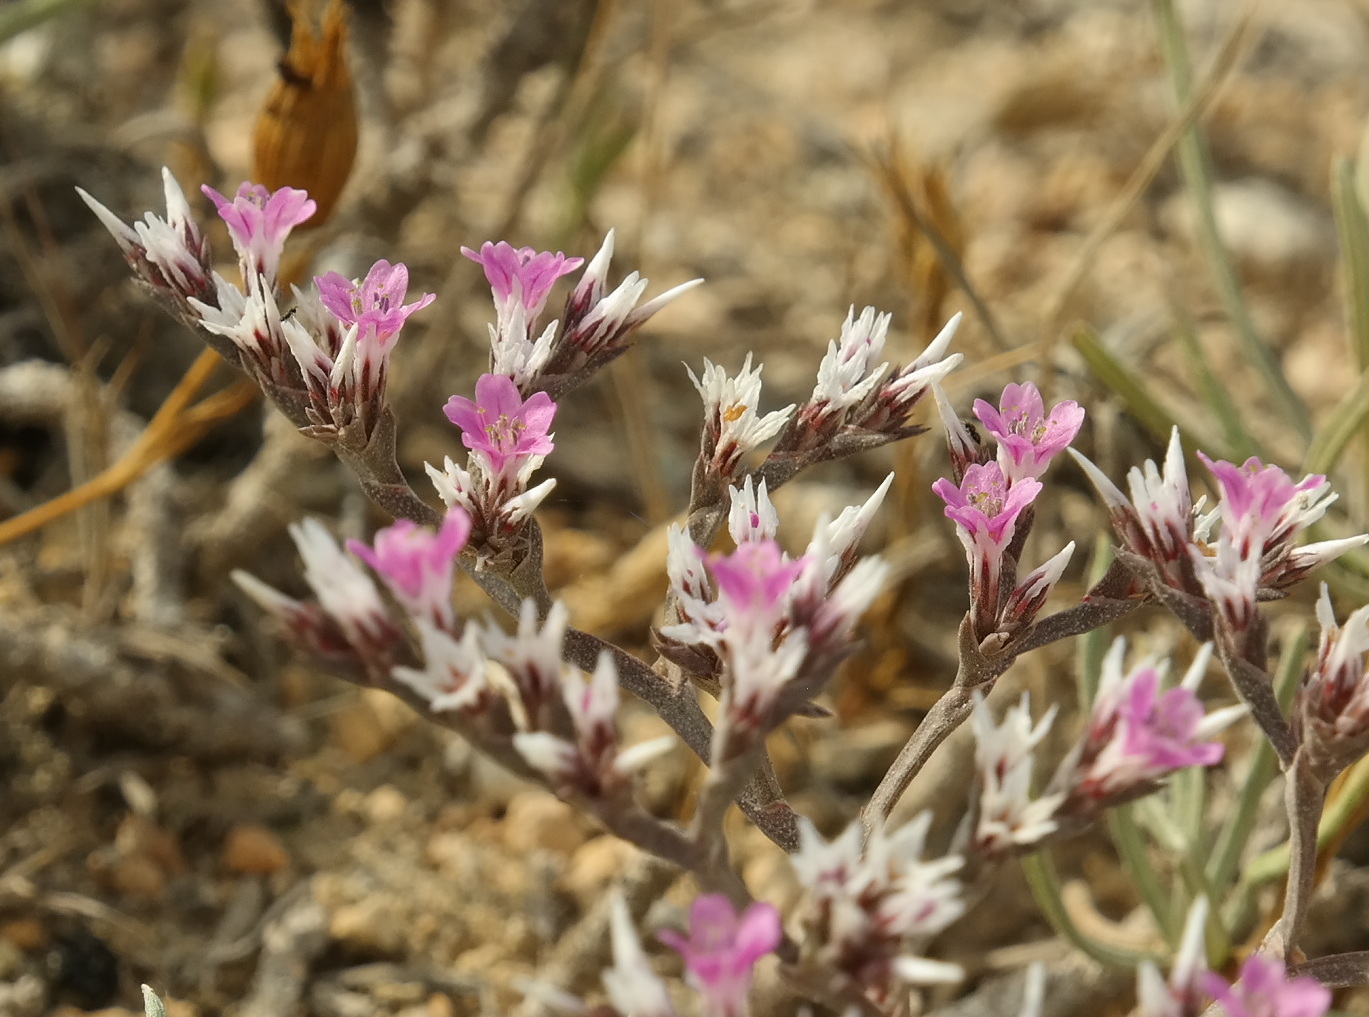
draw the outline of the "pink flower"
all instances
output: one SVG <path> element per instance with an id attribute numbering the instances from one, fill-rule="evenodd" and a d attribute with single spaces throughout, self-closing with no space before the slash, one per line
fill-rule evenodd
<path id="1" fill-rule="evenodd" d="M 999 443 L 999 461 L 1011 479 L 1038 478 L 1045 472 L 1052 458 L 1069 445 L 1079 431 L 1085 416 L 1085 410 L 1072 400 L 1059 403 L 1046 415 L 1041 395 L 1034 384 L 1008 384 L 1002 393 L 999 410 L 984 400 L 976 400 L 973 407 L 975 414 Z"/>
<path id="2" fill-rule="evenodd" d="M 374 548 L 355 540 L 348 541 L 347 548 L 379 574 L 396 598 L 415 619 L 424 618 L 449 631 L 453 627 L 454 617 L 450 601 L 457 554 L 465 544 L 471 529 L 470 518 L 459 508 L 448 512 L 440 529 L 434 533 L 407 520 L 401 520 L 375 534 Z"/>
<path id="3" fill-rule="evenodd" d="M 963 542 L 983 552 L 1000 555 L 1012 540 L 1018 515 L 1032 502 L 1042 489 L 1041 482 L 1029 478 L 1012 483 L 997 463 L 968 466 L 959 487 L 943 477 L 933 484 L 933 490 L 946 504 L 945 515 L 956 523 Z"/>
<path id="4" fill-rule="evenodd" d="M 500 317 L 504 315 L 503 308 L 518 300 L 523 305 L 527 322 L 534 322 L 543 309 L 551 289 L 559 278 L 578 269 L 583 262 L 583 258 L 566 256 L 562 253 L 538 252 L 529 247 L 515 248 L 503 241 L 496 244 L 486 241 L 478 252 L 466 247 L 461 247 L 461 253 L 482 266 L 493 293 L 496 305 L 501 308 Z"/>
<path id="5" fill-rule="evenodd" d="M 795 581 L 806 567 L 806 559 L 788 561 L 774 540 L 763 539 L 742 544 L 731 555 L 715 555 L 710 557 L 709 566 L 725 607 L 728 624 L 743 626 L 748 632 L 769 628 L 783 614 L 786 598 Z"/>
<path id="6" fill-rule="evenodd" d="M 965 548 L 970 568 L 971 611 L 976 633 L 982 641 L 997 630 L 1004 555 L 1014 536 L 1018 518 L 1040 492 L 1042 484 L 1031 477 L 1011 482 L 997 463 L 969 464 L 959 487 L 944 477 L 932 484 L 932 490 L 946 502 L 945 515 L 956 523 L 957 535 Z"/>
<path id="7" fill-rule="evenodd" d="M 1213 461 L 1198 451 L 1198 456 L 1213 474 L 1222 489 L 1222 514 L 1224 526 L 1238 530 L 1243 534 L 1260 535 L 1264 540 L 1263 551 L 1285 542 L 1296 532 L 1320 518 L 1334 497 L 1324 475 L 1309 475 L 1296 484 L 1277 466 L 1263 464 L 1253 456 L 1239 466 L 1225 461 Z"/>
<path id="8" fill-rule="evenodd" d="M 753 968 L 758 959 L 774 950 L 781 940 L 780 918 L 776 909 L 765 903 L 752 903 L 739 918 L 731 902 L 721 893 L 698 897 L 691 908 L 689 937 L 668 929 L 659 933 L 659 938 L 682 955 L 691 984 L 702 994 L 706 1013 L 713 1017 L 739 1017 L 747 1012 L 746 999 Z"/>
<path id="9" fill-rule="evenodd" d="M 1208 716 L 1194 691 L 1205 673 L 1210 656 L 1210 645 L 1200 652 L 1179 686 L 1160 692 L 1164 669 L 1148 659 L 1123 676 L 1124 641 L 1117 639 L 1103 661 L 1101 683 L 1073 782 L 1075 792 L 1097 801 L 1141 789 L 1184 767 L 1216 765 L 1224 756 L 1224 746 L 1207 739 L 1245 713 L 1243 706 L 1218 710 Z"/>
<path id="10" fill-rule="evenodd" d="M 408 284 L 408 269 L 403 263 L 392 264 L 384 259 L 374 264 L 362 281 L 354 282 L 333 271 L 315 279 L 320 299 L 327 309 L 345 326 L 357 325 L 360 332 L 370 332 L 383 345 L 398 333 L 409 316 L 432 302 L 435 296 L 429 293 L 409 305 L 403 304 Z"/>
<path id="11" fill-rule="evenodd" d="M 310 218 L 316 210 L 316 203 L 302 190 L 286 187 L 271 192 L 265 186 L 243 182 L 232 201 L 206 185 L 200 189 L 214 204 L 228 228 L 234 247 L 243 263 L 244 282 L 250 291 L 263 279 L 267 289 L 274 288 L 281 254 L 285 241 L 292 229 Z"/>
<path id="12" fill-rule="evenodd" d="M 503 375 L 485 374 L 476 382 L 476 401 L 453 395 L 443 409 L 449 420 L 462 431 L 462 440 L 465 447 L 486 459 L 492 473 L 501 474 L 509 462 L 521 463 L 531 457 L 548 455 L 555 447 L 548 432 L 557 406 L 545 392 L 537 392 L 524 401 L 512 380 Z"/>
<path id="13" fill-rule="evenodd" d="M 1212 996 L 1228 1017 L 1321 1017 L 1330 1008 L 1331 992 L 1314 979 L 1307 977 L 1288 979 L 1285 963 L 1273 958 L 1252 953 L 1243 963 L 1238 981 L 1230 986 L 1217 974 L 1206 972 L 1200 976 L 1200 982 L 1205 992 Z"/>

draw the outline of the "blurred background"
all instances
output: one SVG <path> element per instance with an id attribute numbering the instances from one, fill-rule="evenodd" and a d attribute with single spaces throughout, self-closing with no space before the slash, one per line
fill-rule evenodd
<path id="1" fill-rule="evenodd" d="M 849 306 L 893 312 L 889 360 L 910 361 L 954 311 L 967 313 L 954 347 L 968 358 L 948 387 L 962 414 L 1015 379 L 1089 407 L 1081 448 L 1117 481 L 1182 426 L 1187 450 L 1332 473 L 1343 496 L 1324 536 L 1365 530 L 1369 339 L 1369 236 L 1357 157 L 1369 107 L 1369 5 L 1362 0 L 1243 3 L 1081 0 L 357 0 L 334 7 L 249 0 L 12 0 L 0 5 L 0 787 L 0 1015 L 139 1007 L 138 982 L 152 982 L 179 1014 L 436 1017 L 511 1012 L 528 977 L 633 854 L 546 794 L 523 787 L 387 697 L 346 686 L 290 652 L 226 579 L 234 567 L 301 594 L 288 523 L 312 513 L 361 538 L 386 522 L 326 452 L 290 430 L 227 372 L 192 367 L 202 346 L 134 287 L 115 245 L 73 192 L 80 185 L 126 220 L 163 207 L 158 169 L 168 165 L 209 224 L 201 182 L 229 193 L 248 177 L 338 195 L 315 228 L 296 231 L 286 272 L 300 282 L 329 268 L 358 277 L 379 257 L 409 265 L 412 289 L 439 295 L 406 329 L 390 374 L 404 467 L 427 497 L 422 465 L 462 451 L 440 408 L 486 369 L 489 288 L 458 249 L 492 239 L 588 257 L 616 230 L 613 280 L 639 269 L 655 293 L 697 276 L 708 281 L 650 322 L 632 353 L 561 405 L 548 471 L 559 483 L 543 514 L 551 589 L 570 603 L 575 623 L 644 654 L 664 585 L 664 525 L 686 506 L 700 407 L 684 366 L 765 361 L 765 410 L 803 400 Z M 833 720 L 792 722 L 771 747 L 793 804 L 829 833 L 855 814 L 920 716 L 954 675 L 954 630 L 965 603 L 963 553 L 928 486 L 947 466 L 936 430 L 903 446 L 810 471 L 777 494 L 784 542 L 801 550 L 817 519 L 865 498 L 891 469 L 898 478 L 868 544 L 895 564 L 895 581 L 868 618 L 865 648 L 826 698 Z M 1004 872 L 991 916 L 972 912 L 937 949 L 971 970 L 970 990 L 1034 958 L 1073 963 L 1013 872 Z M 1059 852 L 1076 918 L 1105 937 L 1149 941 L 1111 847 L 1087 839 Z M 1025 560 L 1032 567 L 1074 538 L 1081 547 L 1059 596 L 1079 595 L 1104 521 L 1080 472 L 1068 462 L 1053 469 Z M 1308 951 L 1369 947 L 1369 881 L 1357 867 L 1351 822 Z M 968 743 L 952 740 L 900 810 L 935 807 L 943 844 L 963 809 Z M 798 893 L 780 854 L 738 820 L 735 856 L 754 892 L 782 906 Z M 1076 686 L 1073 646 L 1022 660 L 1004 685 L 1069 702 Z M 688 816 L 699 768 L 683 749 L 648 776 L 643 796 L 660 815 Z M 1127 1012 L 1130 980 L 1094 967 L 1079 977 L 1078 1013 Z M 1134 634 L 1151 651 L 1192 653 L 1157 613 L 1142 613 Z M 1347 606 L 1369 600 L 1369 566 L 1353 560 L 1330 577 Z M 1280 647 L 1304 619 L 1308 597 L 1274 611 Z M 692 890 L 679 886 L 648 923 L 679 923 Z M 1275 789 L 1250 851 L 1281 838 Z M 629 706 L 627 740 L 658 733 L 659 721 Z M 1240 775 L 1216 775 L 1208 808 L 1219 813 Z M 461 608 L 484 614 L 478 591 L 461 588 Z M 1276 885 L 1251 899 L 1257 913 L 1277 904 Z M 1338 1007 L 1369 1014 L 1352 992 Z"/>

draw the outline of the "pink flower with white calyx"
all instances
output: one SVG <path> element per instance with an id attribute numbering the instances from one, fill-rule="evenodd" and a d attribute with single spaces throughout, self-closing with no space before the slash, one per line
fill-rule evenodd
<path id="1" fill-rule="evenodd" d="M 410 315 L 427 306 L 436 298 L 434 294 L 426 293 L 412 303 L 404 304 L 409 278 L 407 267 L 403 263 L 393 264 L 382 259 L 373 265 L 363 280 L 353 281 L 333 271 L 314 278 L 320 301 L 345 327 L 357 326 L 359 332 L 371 334 L 382 347 L 387 346 L 398 333 Z"/>
<path id="2" fill-rule="evenodd" d="M 354 540 L 348 541 L 348 550 L 368 564 L 382 579 L 411 617 L 425 619 L 448 631 L 454 628 L 455 618 L 451 603 L 451 592 L 458 554 L 469 536 L 471 527 L 469 516 L 460 508 L 449 510 L 436 534 L 407 520 L 400 520 L 376 534 L 373 547 Z"/>
<path id="3" fill-rule="evenodd" d="M 272 192 L 264 186 L 243 182 L 231 200 L 205 184 L 201 190 L 214 204 L 227 227 L 235 250 L 238 254 L 244 282 L 249 292 L 257 286 L 274 289 L 285 241 L 293 228 L 311 218 L 316 210 L 316 203 L 302 190 L 284 187 Z"/>
<path id="4" fill-rule="evenodd" d="M 975 400 L 973 412 L 999 444 L 998 460 L 1006 475 L 1014 481 L 1024 478 L 1037 479 L 1045 472 L 1051 460 L 1072 442 L 1083 424 L 1085 410 L 1072 400 L 1059 403 L 1046 413 L 1041 395 L 1035 385 L 1011 383 L 1004 388 L 998 409 L 984 400 Z"/>
<path id="5" fill-rule="evenodd" d="M 728 628 L 739 628 L 750 634 L 769 634 L 784 614 L 794 581 L 806 567 L 806 560 L 789 560 L 774 540 L 766 539 L 742 544 L 730 554 L 709 556 L 708 564 L 719 594 L 719 603 L 723 607 Z"/>
<path id="6" fill-rule="evenodd" d="M 170 296 L 183 306 L 191 297 L 210 304 L 217 298 L 208 242 L 192 218 L 183 191 L 169 170 L 163 167 L 162 174 L 167 211 L 164 219 L 150 212 L 130 226 L 81 188 L 77 187 L 77 193 L 115 239 L 130 266 L 141 279 L 155 290 Z"/>
<path id="7" fill-rule="evenodd" d="M 1320 519 L 1337 496 L 1323 475 L 1309 475 L 1296 484 L 1277 466 L 1263 464 L 1254 456 L 1239 465 L 1224 461 L 1213 461 L 1200 451 L 1196 454 L 1212 473 L 1221 488 L 1220 510 L 1224 527 L 1242 534 L 1258 535 L 1264 542 L 1263 551 L 1288 542 L 1294 534 Z"/>
<path id="8" fill-rule="evenodd" d="M 722 667 L 722 735 L 714 739 L 715 762 L 723 762 L 746 750 L 775 723 L 776 706 L 805 663 L 808 649 L 807 631 L 793 627 L 788 613 L 798 579 L 810 566 L 806 558 L 791 561 L 771 538 L 742 543 L 733 553 L 706 556 L 708 576 L 699 576 L 689 560 L 698 553 L 681 530 L 673 548 L 672 583 L 681 620 L 662 629 L 658 635 L 676 649 L 686 647 L 712 661 L 714 654 Z M 703 598 L 710 589 L 717 591 L 716 598 L 706 603 Z"/>
<path id="9" fill-rule="evenodd" d="M 560 252 L 539 252 L 530 247 L 515 248 L 503 240 L 497 243 L 486 241 L 478 251 L 462 246 L 461 253 L 482 267 L 493 294 L 501 331 L 509 318 L 516 303 L 521 307 L 528 329 L 534 327 L 557 280 L 579 268 L 584 263 L 582 258 L 568 256 Z"/>
<path id="10" fill-rule="evenodd" d="M 754 966 L 759 959 L 774 950 L 782 938 L 779 913 L 771 906 L 760 902 L 751 903 L 740 916 L 729 899 L 720 893 L 697 897 L 690 909 L 690 929 L 688 937 L 670 929 L 658 933 L 658 938 L 681 954 L 689 982 L 701 995 L 704 1013 L 710 1017 L 743 1017 L 748 1012 L 747 997 Z"/>
<path id="11" fill-rule="evenodd" d="M 1337 626 L 1328 588 L 1323 583 L 1316 610 L 1321 629 L 1316 662 L 1299 688 L 1293 710 L 1294 723 L 1302 733 L 1303 750 L 1319 776 L 1328 779 L 1369 751 L 1369 675 L 1366 671 L 1365 655 L 1369 650 L 1369 606 L 1360 607 L 1351 613 L 1343 625 Z"/>
<path id="12" fill-rule="evenodd" d="M 1020 703 L 1007 709 L 1001 724 L 995 724 L 983 695 L 977 689 L 971 721 L 976 741 L 975 758 L 978 783 L 975 808 L 976 822 L 971 842 L 976 853 L 986 857 L 1000 856 L 1031 849 L 1059 829 L 1057 815 L 1067 796 L 1062 792 L 1050 793 L 1033 799 L 1031 792 L 1034 751 L 1049 731 L 1057 711 L 1055 705 L 1033 726 L 1028 693 L 1023 693 Z"/>
<path id="13" fill-rule="evenodd" d="M 1004 558 L 1015 535 L 1018 519 L 1043 488 L 1039 481 L 1029 478 L 1011 482 L 996 462 L 969 466 L 959 486 L 944 477 L 932 485 L 933 490 L 946 504 L 945 515 L 955 523 L 957 535 L 966 551 L 970 569 L 971 612 L 976 634 L 983 640 L 997 629 Z"/>
<path id="14" fill-rule="evenodd" d="M 1205 1007 L 1206 995 L 1198 982 L 1207 972 L 1205 933 L 1210 907 L 1206 897 L 1200 895 L 1192 904 L 1187 917 L 1180 945 L 1176 953 L 1168 980 L 1164 979 L 1150 960 L 1141 961 L 1137 971 L 1137 1017 L 1197 1017 Z"/>
<path id="15" fill-rule="evenodd" d="M 603 972 L 602 981 L 613 1008 L 624 1017 L 676 1017 L 666 987 L 655 974 L 636 934 L 628 908 L 620 892 L 614 889 L 611 904 L 610 931 L 614 965 Z"/>
<path id="16" fill-rule="evenodd" d="M 958 982 L 965 976 L 961 967 L 921 956 L 912 950 L 956 921 L 965 911 L 961 885 L 953 876 L 964 862 L 957 854 L 928 862 L 922 859 L 932 815 L 926 811 L 894 833 L 877 824 L 866 839 L 860 822 L 853 823 L 836 840 L 827 843 L 806 819 L 799 819 L 800 849 L 790 856 L 796 875 L 808 894 L 799 914 L 804 930 L 799 967 L 828 984 L 835 993 L 855 988 L 870 993 L 876 1002 L 894 992 L 899 983 L 916 985 Z"/>
<path id="17" fill-rule="evenodd" d="M 461 396 L 452 395 L 444 408 L 447 419 L 462 431 L 462 441 L 493 475 L 517 474 L 526 462 L 539 461 L 554 449 L 550 428 L 557 406 L 545 392 L 535 392 L 525 400 L 511 379 L 503 375 L 485 374 L 477 381 L 474 401 Z"/>
<path id="18" fill-rule="evenodd" d="M 1239 466 L 1225 461 L 1211 461 L 1199 451 L 1198 456 L 1212 472 L 1222 490 L 1217 512 L 1222 522 L 1219 537 L 1233 544 L 1235 555 L 1242 559 L 1259 558 L 1259 586 L 1283 591 L 1305 578 L 1310 570 L 1369 540 L 1369 534 L 1297 547 L 1292 543 L 1298 534 L 1319 520 L 1336 497 L 1324 475 L 1308 475 L 1295 484 L 1280 467 L 1264 465 L 1254 456 Z"/>
<path id="19" fill-rule="evenodd" d="M 957 529 L 966 548 L 986 556 L 1000 556 L 1012 541 L 1019 516 L 1031 504 L 1042 489 L 1041 483 L 1033 479 L 1012 482 L 995 462 L 979 466 L 970 466 L 959 486 L 942 477 L 931 486 L 946 504 L 945 515 L 957 524 Z"/>
<path id="20" fill-rule="evenodd" d="M 780 432 L 794 409 L 793 405 L 762 415 L 758 413 L 761 389 L 761 365 L 752 368 L 752 356 L 748 352 L 740 372 L 734 377 L 729 377 L 724 369 L 706 360 L 702 380 L 687 368 L 690 377 L 704 402 L 704 422 L 699 463 L 723 482 L 729 482 L 737 475 L 743 458 Z"/>
<path id="21" fill-rule="evenodd" d="M 459 712 L 473 718 L 483 714 L 500 699 L 485 675 L 486 657 L 481 647 L 482 629 L 470 621 L 464 625 L 459 638 L 454 638 L 449 629 L 439 627 L 421 616 L 415 621 L 423 663 L 422 668 L 396 667 L 391 671 L 392 677 L 411 688 L 428 703 L 428 708 L 434 713 Z"/>
<path id="22" fill-rule="evenodd" d="M 1331 1004 L 1331 991 L 1314 979 L 1306 976 L 1289 978 L 1284 961 L 1256 953 L 1247 957 L 1241 967 L 1237 981 L 1229 986 L 1220 975 L 1209 971 L 1199 976 L 1199 983 L 1226 1017 L 1321 1017 L 1328 1012 Z"/>
<path id="23" fill-rule="evenodd" d="M 1167 667 L 1147 658 L 1129 672 L 1123 672 L 1124 641 L 1118 638 L 1104 658 L 1099 689 L 1082 745 L 1065 763 L 1053 787 L 1068 787 L 1070 800 L 1067 810 L 1093 813 L 1106 806 L 1152 791 L 1174 771 L 1193 766 L 1211 766 L 1223 760 L 1225 746 L 1210 739 L 1248 711 L 1243 704 L 1207 714 L 1195 691 L 1206 672 L 1212 650 L 1211 644 L 1203 645 L 1179 686 L 1160 692 Z"/>

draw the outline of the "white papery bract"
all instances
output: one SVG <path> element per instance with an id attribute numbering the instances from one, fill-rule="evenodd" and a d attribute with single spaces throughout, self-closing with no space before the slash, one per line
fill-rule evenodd
<path id="1" fill-rule="evenodd" d="M 667 576 L 682 628 L 678 635 L 687 642 L 704 641 L 718 622 L 718 613 L 714 605 L 715 591 L 705 568 L 702 551 L 692 542 L 685 527 L 672 523 L 667 529 Z"/>
<path id="2" fill-rule="evenodd" d="M 805 554 L 820 565 L 824 581 L 830 584 L 848 571 L 854 563 L 859 544 L 891 486 L 894 476 L 892 472 L 861 506 L 847 506 L 837 517 L 829 522 L 820 521 Z"/>
<path id="3" fill-rule="evenodd" d="M 1205 930 L 1210 907 L 1206 897 L 1198 896 L 1189 910 L 1180 946 L 1175 956 L 1169 979 L 1165 980 L 1151 961 L 1142 961 L 1137 970 L 1137 1017 L 1195 1017 L 1201 1010 L 1206 997 L 1199 986 L 1199 978 L 1207 969 Z"/>
<path id="4" fill-rule="evenodd" d="M 741 490 L 734 486 L 729 487 L 730 505 L 728 520 L 729 533 L 735 543 L 739 545 L 744 543 L 773 538 L 778 530 L 778 515 L 768 495 L 766 482 L 763 478 L 757 488 L 752 477 L 748 475 Z"/>
<path id="5" fill-rule="evenodd" d="M 1053 705 L 1040 722 L 1033 726 L 1028 693 L 1024 693 L 1019 703 L 1006 711 L 1001 724 L 995 724 L 984 697 L 976 691 L 972 722 L 976 743 L 975 759 L 979 782 L 978 816 L 973 838 L 976 851 L 986 855 L 1005 853 L 1034 845 L 1059 828 L 1055 816 L 1066 796 L 1061 792 L 1033 798 L 1031 792 L 1034 751 L 1050 729 L 1058 708 Z"/>
<path id="6" fill-rule="evenodd" d="M 396 640 L 397 632 L 375 584 L 363 568 L 345 552 L 318 519 L 307 518 L 290 526 L 289 530 L 304 564 L 304 576 L 323 610 L 338 626 L 347 639 L 359 652 L 382 651 Z"/>
<path id="7" fill-rule="evenodd" d="M 518 693 L 521 705 L 525 713 L 524 727 L 536 729 L 542 726 L 539 719 L 546 704 L 562 695 L 562 646 L 569 621 L 569 610 L 563 602 L 555 601 L 544 621 L 539 623 L 536 601 L 528 597 L 522 603 L 516 632 L 510 636 L 492 625 L 485 629 L 483 644 L 487 655 L 507 671 Z"/>
<path id="8" fill-rule="evenodd" d="M 831 341 L 817 372 L 817 383 L 810 397 L 810 405 L 826 407 L 835 412 L 856 405 L 868 397 L 881 380 L 888 367 L 887 362 L 880 362 L 892 316 L 867 306 L 857 319 L 852 305 L 842 326 L 839 340 Z"/>
<path id="9" fill-rule="evenodd" d="M 921 860 L 932 813 L 925 812 L 892 834 L 877 826 L 866 841 L 859 821 L 852 824 L 832 842 L 825 841 L 807 820 L 800 819 L 800 849 L 790 858 L 808 897 L 800 912 L 805 930 L 802 963 L 819 977 L 833 978 L 833 991 L 852 985 L 881 994 L 891 991 L 896 981 L 920 984 L 961 980 L 964 972 L 957 966 L 927 959 L 910 951 L 909 942 L 937 935 L 964 912 L 960 883 L 951 876 L 964 862 L 958 855 L 931 861 Z"/>
<path id="10" fill-rule="evenodd" d="M 1323 584 L 1315 612 L 1321 627 L 1316 663 L 1307 674 L 1295 700 L 1294 715 L 1303 734 L 1304 748 L 1309 762 L 1321 777 L 1328 780 L 1369 750 L 1369 675 L 1366 671 L 1365 654 L 1369 652 L 1369 606 L 1360 607 L 1351 613 L 1343 625 L 1337 626 L 1328 588 Z"/>
<path id="11" fill-rule="evenodd" d="M 614 963 L 612 967 L 604 970 L 602 980 L 614 1008 L 624 1017 L 674 1017 L 675 1013 L 664 985 L 652 969 L 639 941 L 626 905 L 620 893 L 615 889 L 611 907 L 611 935 Z"/>
<path id="12" fill-rule="evenodd" d="M 215 292 L 215 276 L 212 271 L 208 242 L 191 216 L 189 205 L 179 184 L 169 170 L 163 167 L 162 176 L 167 211 L 164 219 L 148 211 L 143 220 L 127 225 L 105 206 L 78 186 L 77 193 L 115 239 L 129 264 L 143 281 L 187 307 L 189 299 L 212 300 Z"/>
<path id="13" fill-rule="evenodd" d="M 748 353 L 739 374 L 732 376 L 706 359 L 702 379 L 696 377 L 691 369 L 685 368 L 704 402 L 704 455 L 718 475 L 726 480 L 735 475 L 742 458 L 779 433 L 794 409 L 793 405 L 762 415 L 758 413 L 761 389 L 762 364 L 752 368 L 752 355 Z"/>
<path id="14" fill-rule="evenodd" d="M 424 664 L 423 668 L 396 667 L 392 672 L 393 677 L 411 688 L 427 701 L 432 712 L 459 711 L 473 714 L 479 712 L 494 692 L 485 676 L 485 655 L 481 647 L 481 629 L 475 623 L 467 622 L 459 640 L 427 618 L 415 618 Z"/>

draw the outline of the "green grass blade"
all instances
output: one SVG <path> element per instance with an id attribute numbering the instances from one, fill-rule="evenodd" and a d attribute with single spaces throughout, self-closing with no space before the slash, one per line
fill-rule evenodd
<path id="1" fill-rule="evenodd" d="M 1311 424 L 1306 408 L 1292 390 L 1273 351 L 1258 333 L 1246 302 L 1237 273 L 1220 235 L 1215 214 L 1214 185 L 1215 173 L 1203 133 L 1195 123 L 1176 147 L 1179 167 L 1194 207 L 1199 245 L 1208 264 L 1227 314 L 1248 357 L 1258 371 L 1283 417 L 1306 441 L 1311 439 Z M 1165 59 L 1175 97 L 1180 109 L 1188 101 L 1192 88 L 1192 78 L 1185 36 L 1172 0 L 1153 0 Z"/>

